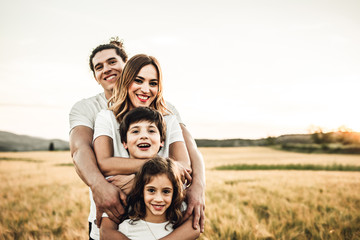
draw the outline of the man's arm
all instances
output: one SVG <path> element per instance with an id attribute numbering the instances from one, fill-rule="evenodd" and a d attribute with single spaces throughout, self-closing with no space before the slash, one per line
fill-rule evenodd
<path id="1" fill-rule="evenodd" d="M 184 219 L 188 218 L 194 212 L 193 227 L 196 229 L 200 223 L 200 232 L 204 232 L 205 216 L 205 184 L 205 168 L 204 161 L 202 155 L 198 149 L 196 143 L 187 129 L 183 124 L 180 124 L 188 153 L 190 157 L 192 168 L 192 182 L 191 186 L 187 189 L 187 193 L 188 205 L 186 213 Z"/>
<path id="2" fill-rule="evenodd" d="M 89 186 L 93 192 L 93 196 L 97 209 L 96 218 L 97 216 L 97 225 L 100 225 L 102 213 L 106 212 L 111 219 L 115 222 L 119 222 L 118 218 L 125 212 L 121 204 L 121 198 L 124 203 L 126 200 L 126 196 L 116 187 L 110 183 L 107 182 L 101 173 L 97 165 L 95 155 L 92 146 L 93 131 L 91 128 L 84 126 L 77 126 L 70 132 L 70 149 L 76 171 L 85 184 Z"/>
<path id="3" fill-rule="evenodd" d="M 200 229 L 194 229 L 192 226 L 193 219 L 194 218 L 190 217 L 177 228 L 172 232 L 168 235 L 160 239 L 163 240 L 192 240 L 197 239 L 200 235 Z"/>

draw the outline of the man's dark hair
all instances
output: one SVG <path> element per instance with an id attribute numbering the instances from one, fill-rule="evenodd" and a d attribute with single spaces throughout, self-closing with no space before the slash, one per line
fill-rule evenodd
<path id="1" fill-rule="evenodd" d="M 124 49 L 123 42 L 123 40 L 119 40 L 118 36 L 114 38 L 111 38 L 109 43 L 107 44 L 103 44 L 96 47 L 92 52 L 89 58 L 89 65 L 92 72 L 94 73 L 94 68 L 93 63 L 92 61 L 94 57 L 98 52 L 109 49 L 114 49 L 117 55 L 120 56 L 124 63 L 128 60 L 128 56 Z"/>

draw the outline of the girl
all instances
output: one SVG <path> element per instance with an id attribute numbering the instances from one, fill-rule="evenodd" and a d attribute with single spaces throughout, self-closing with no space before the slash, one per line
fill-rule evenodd
<path id="1" fill-rule="evenodd" d="M 104 218 L 101 228 L 101 239 L 111 239 L 116 237 L 118 230 L 131 239 L 159 239 L 167 235 L 180 225 L 182 218 L 181 208 L 184 197 L 182 187 L 182 182 L 180 178 L 178 170 L 173 161 L 168 158 L 163 158 L 158 156 L 146 162 L 136 175 L 133 188 L 129 196 L 126 212 L 128 213 L 127 218 L 119 226 L 107 218 Z M 183 239 L 194 239 L 198 237 L 199 232 L 194 230 L 185 235 Z"/>

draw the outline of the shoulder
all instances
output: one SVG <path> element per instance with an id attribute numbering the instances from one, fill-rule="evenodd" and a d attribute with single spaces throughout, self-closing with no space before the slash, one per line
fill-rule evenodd
<path id="1" fill-rule="evenodd" d="M 72 109 L 92 108 L 96 108 L 101 109 L 106 108 L 107 102 L 104 93 L 100 93 L 92 97 L 83 99 L 77 102 L 73 105 Z"/>
<path id="2" fill-rule="evenodd" d="M 168 126 L 172 124 L 179 124 L 177 120 L 177 117 L 174 115 L 171 114 L 163 116 L 165 121 L 167 125 Z"/>

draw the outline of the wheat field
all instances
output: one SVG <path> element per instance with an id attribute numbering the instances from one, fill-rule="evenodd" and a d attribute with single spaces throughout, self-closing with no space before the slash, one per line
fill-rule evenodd
<path id="1" fill-rule="evenodd" d="M 206 223 L 205 232 L 199 239 L 284 239 L 360 239 L 360 173 L 358 172 L 273 170 L 269 171 L 224 171 L 212 170 L 217 166 L 229 164 L 325 164 L 360 165 L 360 155 L 309 154 L 285 152 L 263 147 L 245 147 L 241 148 L 200 148 L 205 160 L 207 181 L 206 198 Z M 88 189 L 75 172 L 69 152 L 25 152 L 7 153 L 0 153 L 0 239 L 87 239 L 87 217 L 89 206 Z"/>

